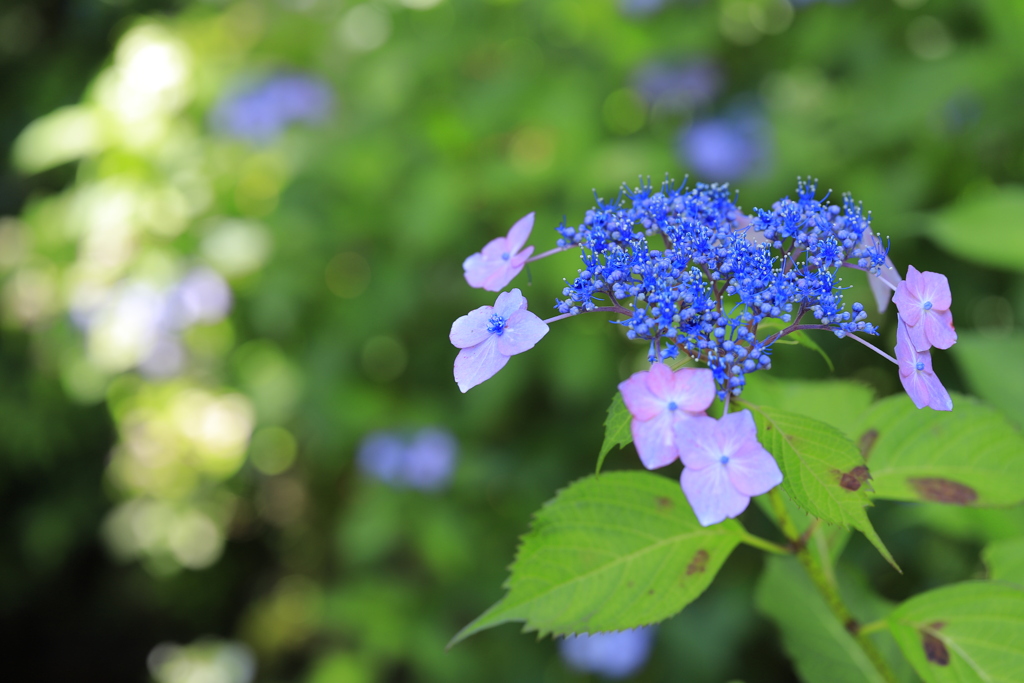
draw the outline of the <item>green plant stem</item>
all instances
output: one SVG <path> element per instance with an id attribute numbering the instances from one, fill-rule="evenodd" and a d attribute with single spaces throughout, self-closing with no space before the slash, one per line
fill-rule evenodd
<path id="1" fill-rule="evenodd" d="M 854 618 L 840 596 L 837 585 L 828 576 L 833 573 L 826 570 L 819 558 L 806 547 L 806 539 L 803 539 L 789 515 L 779 489 L 775 488 L 769 494 L 769 500 L 775 513 L 781 530 L 790 541 L 801 564 L 824 599 L 830 610 L 843 626 L 853 637 L 884 680 L 890 683 L 899 683 L 888 664 L 870 639 Z M 874 629 L 881 628 L 872 623 Z"/>
<path id="2" fill-rule="evenodd" d="M 887 619 L 880 619 L 864 625 L 860 627 L 859 632 L 862 635 L 867 635 L 875 632 L 884 630 L 887 628 L 889 623 Z"/>
<path id="3" fill-rule="evenodd" d="M 784 555 L 793 555 L 792 551 L 783 546 L 768 540 L 752 534 L 744 530 L 742 542 L 753 547 L 775 554 Z"/>

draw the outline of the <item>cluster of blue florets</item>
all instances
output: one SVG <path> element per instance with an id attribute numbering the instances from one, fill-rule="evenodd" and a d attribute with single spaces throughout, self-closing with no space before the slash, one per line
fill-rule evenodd
<path id="1" fill-rule="evenodd" d="M 855 332 L 878 334 L 860 303 L 846 310 L 838 269 L 846 264 L 876 274 L 885 264 L 887 252 L 870 228 L 870 218 L 851 197 L 843 195 L 841 205 L 829 204 L 827 196 L 817 200 L 815 182 L 799 181 L 795 199 L 783 198 L 767 210 L 756 209 L 748 216 L 736 205 L 729 186 L 698 184 L 694 188 L 676 187 L 667 181 L 658 189 L 649 183 L 631 191 L 625 187 L 615 201 L 589 209 L 581 226 L 559 225 L 559 247 L 579 246 L 584 266 L 573 280 L 568 280 L 556 307 L 561 314 L 576 314 L 611 305 L 628 311 L 632 316 L 618 322 L 628 328 L 627 337 L 651 341 L 651 360 L 674 358 L 682 352 L 712 368 L 721 396 L 741 393 L 746 373 L 770 367 L 770 345 L 795 324 L 823 326 L 841 336 Z"/>

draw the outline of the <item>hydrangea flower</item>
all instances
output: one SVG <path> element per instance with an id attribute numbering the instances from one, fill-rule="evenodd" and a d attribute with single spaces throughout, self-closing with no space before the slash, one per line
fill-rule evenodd
<path id="1" fill-rule="evenodd" d="M 746 509 L 752 496 L 764 494 L 782 482 L 783 476 L 774 459 L 757 441 L 756 427 L 750 411 L 744 410 L 724 415 L 721 419 L 701 417 L 675 425 L 675 436 L 682 460 L 685 466 L 681 476 L 681 486 L 701 526 L 708 526 L 739 515 Z"/>
<path id="2" fill-rule="evenodd" d="M 766 132 L 766 123 L 757 115 L 745 114 L 727 118 L 710 118 L 697 121 L 681 132 L 678 143 L 678 150 L 683 160 L 699 175 L 718 181 L 736 180 L 748 176 L 757 170 L 769 156 L 769 142 Z"/>
<path id="3" fill-rule="evenodd" d="M 210 115 L 211 126 L 220 133 L 259 144 L 271 143 L 292 122 L 318 123 L 328 118 L 334 108 L 334 95 L 327 83 L 317 78 L 299 73 L 282 73 L 270 76 L 247 89 L 227 96 L 218 103 Z"/>
<path id="4" fill-rule="evenodd" d="M 703 416 L 715 398 L 716 390 L 712 372 L 706 369 L 683 368 L 674 372 L 664 363 L 654 363 L 650 370 L 636 373 L 618 385 L 624 401 L 632 416 L 631 429 L 635 446 L 643 465 L 648 469 L 656 469 L 668 465 L 679 456 L 676 440 L 676 426 L 697 416 Z"/>
<path id="5" fill-rule="evenodd" d="M 463 263 L 465 277 L 470 286 L 496 292 L 500 291 L 512 281 L 521 271 L 534 250 L 533 246 L 522 249 L 533 228 L 535 214 L 531 212 L 516 222 L 510 229 L 507 236 L 494 239 L 485 246 L 482 251 L 469 256 Z"/>
<path id="6" fill-rule="evenodd" d="M 533 313 L 527 310 L 527 302 L 518 288 L 499 294 L 494 306 L 483 306 L 457 319 L 452 325 L 450 339 L 453 345 L 461 349 L 454 363 L 454 378 L 463 393 L 493 376 L 507 363 L 510 356 L 529 350 L 549 331 L 548 325 Z"/>
<path id="7" fill-rule="evenodd" d="M 437 428 L 423 428 L 410 439 L 395 432 L 381 431 L 371 433 L 361 442 L 356 458 L 356 462 L 361 471 L 374 478 L 395 487 L 405 487 L 427 491 L 439 491 L 448 484 L 454 471 L 458 447 L 457 441 L 450 432 Z"/>
<path id="8" fill-rule="evenodd" d="M 927 271 L 919 273 L 914 266 L 909 266 L 906 279 L 898 284 L 893 300 L 897 307 L 900 319 L 905 323 L 910 342 L 917 351 L 923 352 L 932 347 L 943 349 L 949 349 L 957 340 L 950 310 L 951 296 L 947 278 L 941 274 Z"/>
<path id="9" fill-rule="evenodd" d="M 898 363 L 901 383 L 917 408 L 929 407 L 935 410 L 947 411 L 952 410 L 952 402 L 950 396 L 933 371 L 930 350 L 918 351 L 913 343 L 910 328 L 901 318 L 897 320 L 897 343 L 895 347 L 896 358 Z"/>
<path id="10" fill-rule="evenodd" d="M 649 658 L 655 631 L 653 627 L 641 627 L 633 630 L 572 635 L 559 642 L 559 650 L 563 660 L 572 668 L 583 673 L 595 673 L 613 679 L 623 679 L 631 676 L 639 671 Z"/>

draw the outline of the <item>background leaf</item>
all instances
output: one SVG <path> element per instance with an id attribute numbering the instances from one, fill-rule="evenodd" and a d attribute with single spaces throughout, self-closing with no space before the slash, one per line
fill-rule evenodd
<path id="1" fill-rule="evenodd" d="M 632 417 L 624 403 L 621 393 L 617 391 L 609 407 L 605 423 L 605 435 L 597 461 L 596 472 L 599 473 L 606 457 L 613 446 L 617 445 L 622 448 L 632 443 L 631 424 Z"/>
<path id="2" fill-rule="evenodd" d="M 1014 185 L 1007 185 L 980 193 L 963 197 L 950 207 L 935 215 L 931 235 L 941 246 L 961 258 L 968 259 L 987 266 L 994 266 L 1024 272 L 1024 188 Z"/>
<path id="3" fill-rule="evenodd" d="M 769 557 L 757 587 L 756 602 L 758 610 L 773 621 L 780 630 L 785 649 L 804 683 L 872 683 L 884 681 L 851 634 L 837 620 L 795 558 Z M 842 582 L 842 592 L 857 619 L 864 621 L 881 617 L 891 608 L 888 602 L 868 589 L 864 582 L 847 579 Z M 890 639 L 879 634 L 872 638 L 896 670 L 900 680 L 915 681 Z"/>
<path id="4" fill-rule="evenodd" d="M 865 416 L 860 432 L 877 434 L 869 455 L 875 498 L 927 501 L 976 506 L 1013 505 L 1024 501 L 1024 488 L 1019 484 L 1024 478 L 1024 437 L 998 412 L 969 397 L 954 394 L 954 409 L 950 412 L 918 410 L 906 395 L 896 395 L 878 402 Z"/>
<path id="5" fill-rule="evenodd" d="M 796 504 L 812 515 L 830 523 L 853 527 L 861 531 L 893 567 L 897 565 L 872 526 L 864 507 L 871 504 L 868 494 L 870 474 L 857 447 L 834 427 L 814 419 L 771 408 L 758 407 L 753 409 L 761 444 L 774 455 L 784 475 L 782 487 Z"/>
<path id="6" fill-rule="evenodd" d="M 558 635 L 626 629 L 657 622 L 675 614 L 703 592 L 740 540 L 742 527 L 732 520 L 703 529 L 698 523 L 677 482 L 647 472 L 611 472 L 599 477 L 583 478 L 562 491 L 538 512 L 531 529 L 523 538 L 506 585 L 507 595 L 456 635 L 453 644 L 474 633 L 510 621 L 525 621 L 525 629 Z"/>
<path id="7" fill-rule="evenodd" d="M 982 558 L 988 570 L 988 578 L 995 580 L 1010 581 L 1024 588 L 1024 537 L 997 540 L 986 546 L 982 553 Z"/>
<path id="8" fill-rule="evenodd" d="M 1007 381 L 1007 377 L 1024 378 L 1024 333 L 999 336 L 969 332 L 960 332 L 956 343 L 951 350 L 972 391 L 1009 417 L 1019 427 L 1024 425 L 1024 381 Z"/>
<path id="9" fill-rule="evenodd" d="M 1024 588 L 1007 583 L 984 581 L 971 581 L 946 586 L 916 596 L 903 603 L 889 616 L 889 626 L 900 647 L 919 675 L 928 683 L 972 683 L 976 681 L 988 683 L 1019 683 L 1024 669 Z"/>
<path id="10" fill-rule="evenodd" d="M 874 399 L 874 391 L 868 386 L 857 381 L 835 379 L 822 381 L 779 379 L 767 373 L 753 373 L 747 377 L 747 384 L 744 388 L 743 399 L 752 403 L 803 415 L 828 424 L 838 429 L 851 439 L 856 440 L 860 435 L 857 431 L 861 421 L 861 416 L 870 406 Z"/>

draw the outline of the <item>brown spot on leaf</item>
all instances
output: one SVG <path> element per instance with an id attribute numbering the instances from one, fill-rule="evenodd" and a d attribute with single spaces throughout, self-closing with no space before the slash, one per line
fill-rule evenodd
<path id="1" fill-rule="evenodd" d="M 860 626 L 858 622 L 853 618 L 849 618 L 844 625 L 846 630 L 851 634 L 855 635 L 860 631 Z"/>
<path id="2" fill-rule="evenodd" d="M 923 641 L 923 647 L 927 660 L 941 666 L 948 666 L 950 659 L 949 651 L 941 640 L 931 633 L 926 632 L 922 633 Z"/>
<path id="3" fill-rule="evenodd" d="M 861 435 L 858 445 L 863 458 L 867 460 L 879 436 L 879 432 L 875 429 L 870 429 Z"/>
<path id="4" fill-rule="evenodd" d="M 648 590 L 648 595 L 654 595 L 654 591 L 655 590 L 652 589 Z"/>
<path id="5" fill-rule="evenodd" d="M 673 507 L 673 502 L 669 498 L 662 496 L 656 498 L 656 502 L 659 508 L 664 509 Z"/>
<path id="6" fill-rule="evenodd" d="M 845 489 L 852 491 L 857 491 L 871 476 L 866 466 L 856 466 L 848 472 L 840 474 L 840 486 Z"/>
<path id="7" fill-rule="evenodd" d="M 627 583 L 627 587 L 631 587 L 630 588 L 634 586 L 634 582 L 632 581 L 628 581 Z"/>
<path id="8" fill-rule="evenodd" d="M 709 556 L 708 552 L 703 549 L 699 549 L 692 560 L 687 567 L 686 571 L 686 575 L 689 576 L 696 573 L 701 573 L 705 571 Z"/>
<path id="9" fill-rule="evenodd" d="M 908 482 L 923 499 L 930 501 L 960 505 L 969 505 L 977 500 L 977 492 L 972 488 L 964 484 L 941 478 L 908 478 Z"/>

